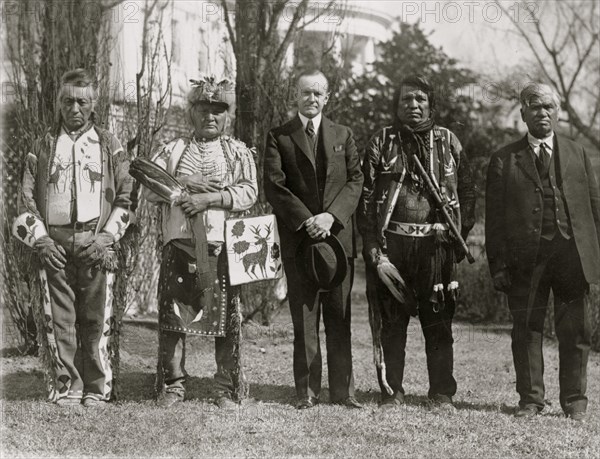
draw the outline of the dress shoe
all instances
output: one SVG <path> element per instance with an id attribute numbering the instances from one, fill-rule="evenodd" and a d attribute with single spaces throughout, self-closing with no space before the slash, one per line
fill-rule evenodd
<path id="1" fill-rule="evenodd" d="M 387 394 L 383 395 L 382 396 L 379 406 L 382 408 L 388 408 L 394 406 L 399 406 L 405 404 L 404 393 L 398 392 L 391 396 Z"/>
<path id="2" fill-rule="evenodd" d="M 296 408 L 299 410 L 308 409 L 313 407 L 318 404 L 318 399 L 315 397 L 309 396 L 301 398 L 297 401 Z"/>
<path id="3" fill-rule="evenodd" d="M 431 409 L 441 412 L 452 413 L 456 412 L 456 409 L 452 401 L 452 397 L 442 394 L 435 394 L 429 398 L 429 404 Z"/>
<path id="4" fill-rule="evenodd" d="M 567 418 L 580 423 L 584 423 L 586 420 L 586 412 L 584 411 L 575 411 L 567 413 L 566 414 Z"/>
<path id="5" fill-rule="evenodd" d="M 215 404 L 222 410 L 234 410 L 238 408 L 238 404 L 229 397 L 228 396 L 223 395 L 219 397 L 215 400 Z"/>
<path id="6" fill-rule="evenodd" d="M 515 417 L 520 418 L 527 418 L 536 416 L 539 412 L 540 411 L 538 407 L 537 406 L 532 404 L 529 404 L 522 407 L 519 407 L 515 413 Z"/>
<path id="7" fill-rule="evenodd" d="M 184 398 L 183 394 L 180 394 L 176 392 L 166 392 L 157 400 L 157 405 L 162 408 L 168 408 L 178 403 L 183 402 Z"/>
<path id="8" fill-rule="evenodd" d="M 350 396 L 346 398 L 341 400 L 333 401 L 332 403 L 336 405 L 340 405 L 355 409 L 362 409 L 363 407 L 354 397 Z"/>

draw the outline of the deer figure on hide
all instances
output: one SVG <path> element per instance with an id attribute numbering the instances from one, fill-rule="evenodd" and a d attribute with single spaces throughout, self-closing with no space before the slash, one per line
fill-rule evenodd
<path id="1" fill-rule="evenodd" d="M 86 164 L 83 169 L 83 170 L 88 172 L 88 175 L 90 183 L 90 192 L 94 192 L 95 190 L 95 183 L 96 181 L 100 182 L 102 179 L 102 174 L 92 169 L 89 164 Z"/>
<path id="2" fill-rule="evenodd" d="M 68 169 L 68 165 L 66 168 L 62 163 L 58 162 L 55 165 L 55 169 L 49 176 L 48 180 L 48 184 L 53 184 L 55 193 L 56 192 L 57 194 L 59 191 L 58 183 L 62 174 L 62 171 Z"/>
<path id="3" fill-rule="evenodd" d="M 245 272 L 250 276 L 252 274 L 255 278 L 259 278 L 255 272 L 257 264 L 259 266 L 262 273 L 262 277 L 266 279 L 266 263 L 268 252 L 268 242 L 267 242 L 272 230 L 271 223 L 266 228 L 266 235 L 262 237 L 260 226 L 251 226 L 251 231 L 255 236 L 256 240 L 255 245 L 260 245 L 261 247 L 258 251 L 246 254 L 242 259 Z"/>

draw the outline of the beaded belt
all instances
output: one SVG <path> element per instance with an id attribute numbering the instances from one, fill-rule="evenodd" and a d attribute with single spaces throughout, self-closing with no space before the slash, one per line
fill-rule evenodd
<path id="1" fill-rule="evenodd" d="M 390 221 L 386 231 L 390 233 L 404 236 L 417 237 L 425 237 L 432 236 L 436 230 L 448 231 L 448 225 L 439 223 L 431 224 L 427 224 L 405 223 Z"/>
<path id="2" fill-rule="evenodd" d="M 76 222 L 65 225 L 50 225 L 56 228 L 71 230 L 75 232 L 94 231 L 97 226 L 97 219 L 90 222 Z"/>

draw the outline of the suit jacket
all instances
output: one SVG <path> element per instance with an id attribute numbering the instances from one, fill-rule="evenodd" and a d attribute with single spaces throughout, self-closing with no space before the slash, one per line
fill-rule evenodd
<path id="1" fill-rule="evenodd" d="M 492 276 L 503 268 L 529 269 L 535 265 L 541 239 L 543 199 L 542 184 L 538 175 L 533 156 L 526 137 L 503 148 L 492 155 L 488 169 L 486 197 L 486 249 Z M 558 161 L 562 180 L 560 187 L 566 202 L 566 210 L 570 217 L 571 227 L 586 279 L 590 283 L 597 283 L 600 279 L 600 192 L 597 178 L 593 170 L 587 153 L 583 147 L 561 135 L 555 134 L 553 154 Z"/>
<path id="2" fill-rule="evenodd" d="M 335 222 L 332 228 L 332 234 L 336 235 L 343 245 L 349 257 L 356 257 L 356 251 L 354 238 L 353 215 L 356 209 L 361 192 L 363 181 L 359 158 L 351 130 L 347 127 L 334 123 L 323 115 L 320 127 L 320 142 L 322 139 L 325 155 L 326 179 L 322 202 L 319 195 L 315 159 L 303 128 L 301 119 L 297 116 L 288 122 L 270 131 L 267 138 L 264 163 L 264 186 L 265 194 L 277 217 L 282 247 L 282 257 L 294 257 L 299 243 L 306 234 L 306 230 L 300 227 L 304 221 L 312 216 L 326 211 L 334 216 Z"/>

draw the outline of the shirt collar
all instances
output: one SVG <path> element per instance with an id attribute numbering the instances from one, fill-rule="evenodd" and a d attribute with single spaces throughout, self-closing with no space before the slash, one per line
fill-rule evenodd
<path id="1" fill-rule="evenodd" d="M 98 140 L 98 138 L 95 129 L 92 128 L 94 127 L 93 123 L 90 123 L 87 129 L 81 130 L 83 131 L 78 132 L 76 139 L 77 140 L 78 140 L 86 134 L 88 138 L 90 138 L 94 140 Z M 62 123 L 61 128 L 60 135 L 66 135 L 70 137 L 71 133 L 71 132 L 75 133 L 73 131 L 69 131 L 67 130 L 65 125 L 63 124 Z"/>
<path id="2" fill-rule="evenodd" d="M 312 119 L 313 125 L 315 132 L 318 132 L 321 123 L 322 117 L 322 113 L 320 113 L 313 118 Z M 306 127 L 308 122 L 310 118 L 308 118 L 300 113 L 298 113 L 298 115 L 302 123 L 304 130 L 306 130 Z"/>
<path id="3" fill-rule="evenodd" d="M 543 143 L 547 151 L 551 154 L 553 147 L 554 131 L 547 137 L 543 139 L 539 139 L 533 136 L 528 132 L 527 137 L 529 145 L 532 147 L 533 151 L 537 154 L 539 150 L 541 144 Z"/>

